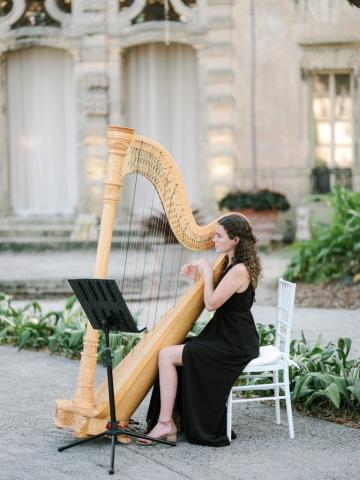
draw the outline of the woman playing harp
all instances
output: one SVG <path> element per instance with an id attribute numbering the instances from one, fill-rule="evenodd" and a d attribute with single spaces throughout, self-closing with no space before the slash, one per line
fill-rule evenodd
<path id="1" fill-rule="evenodd" d="M 185 262 L 193 263 L 193 254 L 206 251 L 213 247 L 215 221 L 205 225 L 199 225 L 193 215 L 180 172 L 170 154 L 160 144 L 136 134 L 133 130 L 110 125 L 108 129 L 109 154 L 105 179 L 104 199 L 94 275 L 97 278 L 105 278 L 108 274 L 109 265 L 119 281 L 124 296 L 141 327 L 147 327 L 147 332 L 130 352 L 113 370 L 117 419 L 125 427 L 155 381 L 158 370 L 158 352 L 166 347 L 185 343 L 184 339 L 204 308 L 203 295 L 204 280 L 203 276 L 190 287 L 186 287 L 186 278 L 177 276 L 180 266 Z M 56 403 L 55 425 L 61 428 L 71 428 L 77 437 L 98 434 L 104 430 L 109 416 L 109 404 L 106 378 L 96 388 L 95 379 L 98 338 L 97 331 L 88 326 L 84 342 L 75 394 L 71 400 L 58 399 Z M 120 242 L 125 251 L 118 252 L 120 276 L 116 272 L 116 259 L 110 259 L 110 251 L 120 189 L 124 192 L 127 180 L 134 180 L 134 188 L 129 188 L 131 205 L 121 202 L 119 213 L 124 230 L 129 232 L 126 242 Z M 144 221 L 148 226 L 153 206 L 156 211 L 160 203 L 163 207 L 166 218 L 178 243 L 168 243 L 162 240 L 167 229 L 161 227 L 161 222 L 155 221 L 154 231 L 146 232 L 146 238 L 129 234 Z M 252 269 L 253 263 L 239 257 L 251 276 L 252 288 L 256 287 L 257 278 Z M 244 233 L 240 230 L 230 238 L 239 237 L 239 244 L 245 242 L 245 236 L 251 233 L 250 226 L 246 223 Z M 215 261 L 213 276 L 217 279 L 221 273 L 221 257 Z M 231 266 L 238 261 L 236 252 L 227 254 Z M 230 272 L 223 272 L 223 284 L 227 282 Z M 196 273 L 203 270 L 201 264 L 196 264 Z M 240 293 L 243 287 L 240 283 L 237 288 Z M 133 215 L 134 210 L 139 211 L 140 215 Z M 189 355 L 185 347 L 184 358 Z M 144 188 L 141 178 L 147 182 Z M 136 193 L 141 194 L 138 202 Z M 184 409 L 184 423 L 187 417 Z M 178 249 L 182 244 L 184 251 Z M 193 343 L 199 343 L 201 337 Z M 219 310 L 214 316 L 219 317 Z"/>
<path id="2" fill-rule="evenodd" d="M 172 441 L 176 440 L 177 428 L 173 419 L 174 411 L 181 415 L 183 429 L 187 440 L 191 443 L 214 446 L 222 446 L 230 444 L 226 432 L 226 399 L 231 388 L 236 379 L 250 361 L 259 355 L 259 338 L 250 309 L 253 303 L 261 268 L 255 245 L 256 241 L 249 223 L 246 218 L 238 214 L 230 214 L 219 219 L 215 227 L 214 244 L 217 252 L 225 254 L 221 277 L 215 289 L 213 283 L 213 270 L 209 261 L 204 259 L 182 266 L 180 274 L 197 281 L 200 275 L 204 275 L 204 301 L 208 311 L 215 311 L 214 316 L 198 336 L 187 339 L 184 344 L 171 346 L 162 349 L 158 356 L 159 375 L 154 387 L 147 417 L 149 435 L 155 438 L 166 438 Z M 150 445 L 155 443 L 141 438 L 137 444 Z"/>

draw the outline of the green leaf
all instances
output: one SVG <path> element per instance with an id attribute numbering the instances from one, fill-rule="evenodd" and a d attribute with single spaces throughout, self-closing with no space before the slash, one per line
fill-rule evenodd
<path id="1" fill-rule="evenodd" d="M 360 381 L 355 381 L 353 385 L 348 387 L 348 388 L 356 398 L 359 403 L 360 403 Z"/>
<path id="2" fill-rule="evenodd" d="M 75 295 L 72 295 L 67 301 L 64 308 L 69 311 L 72 309 L 77 300 Z"/>
<path id="3" fill-rule="evenodd" d="M 20 349 L 24 348 L 29 340 L 31 335 L 31 331 L 30 329 L 26 329 L 22 334 L 20 337 L 19 345 L 19 349 Z"/>
<path id="4" fill-rule="evenodd" d="M 331 401 L 334 406 L 338 409 L 340 405 L 340 394 L 336 384 L 334 383 L 333 383 L 327 387 L 324 391 L 323 394 Z"/>

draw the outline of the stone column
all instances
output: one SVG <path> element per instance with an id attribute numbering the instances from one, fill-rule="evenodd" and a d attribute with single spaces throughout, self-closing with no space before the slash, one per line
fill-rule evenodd
<path id="1" fill-rule="evenodd" d="M 226 192 L 234 186 L 235 157 L 234 152 L 234 117 L 235 111 L 233 50 L 233 23 L 232 0 L 213 0 L 209 3 L 207 12 L 209 29 L 206 53 L 206 73 L 207 123 L 205 127 L 207 158 L 210 174 L 210 183 L 212 187 L 211 196 L 217 200 L 223 196 Z"/>
<path id="2" fill-rule="evenodd" d="M 77 105 L 78 119 L 77 124 L 78 128 L 79 190 L 79 211 L 83 214 L 100 215 L 102 202 L 103 183 L 106 155 L 106 126 L 108 122 L 109 107 L 108 90 L 108 77 L 107 73 L 108 65 L 106 22 L 107 0 L 98 0 L 94 1 L 78 0 L 74 5 L 74 13 L 77 30 L 81 36 L 80 53 L 78 62 L 75 68 L 76 86 L 78 106 Z"/>
<path id="3" fill-rule="evenodd" d="M 6 70 L 6 53 L 2 53 L 0 52 L 0 216 L 5 216 L 10 213 L 11 203 L 10 205 L 9 165 L 8 138 L 7 115 L 7 93 Z"/>

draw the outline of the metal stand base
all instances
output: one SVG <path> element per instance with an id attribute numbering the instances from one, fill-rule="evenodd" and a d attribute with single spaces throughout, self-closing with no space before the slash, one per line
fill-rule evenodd
<path id="1" fill-rule="evenodd" d="M 62 447 L 57 448 L 60 453 L 65 450 L 81 444 L 93 441 L 106 436 L 111 436 L 112 441 L 111 444 L 111 461 L 110 465 L 109 474 L 114 474 L 115 445 L 120 442 L 117 441 L 117 436 L 122 435 L 126 435 L 130 437 L 142 438 L 154 441 L 160 443 L 172 446 L 176 446 L 176 443 L 154 438 L 145 434 L 137 433 L 125 428 L 119 428 L 117 422 L 115 422 L 115 427 L 113 426 L 111 420 L 107 426 L 107 430 L 101 433 L 91 437 L 75 441 L 68 444 Z"/>

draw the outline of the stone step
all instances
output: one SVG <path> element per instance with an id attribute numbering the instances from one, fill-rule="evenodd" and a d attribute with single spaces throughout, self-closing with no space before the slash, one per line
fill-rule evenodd
<path id="1" fill-rule="evenodd" d="M 93 248 L 96 248 L 98 235 L 98 226 L 94 225 L 90 236 L 87 235 L 88 231 L 83 235 L 77 231 L 78 225 L 73 222 L 51 222 L 47 221 L 37 222 L 23 221 L 7 220 L 2 219 L 0 222 L 0 251 L 29 251 L 56 250 L 63 251 Z M 130 226 L 117 224 L 114 229 L 113 234 L 112 248 L 118 248 L 127 245 L 131 248 L 138 248 L 139 244 L 150 247 L 154 244 L 162 244 L 161 237 L 150 237 L 141 233 L 143 230 L 140 222 L 135 222 Z M 283 236 L 278 233 L 271 231 L 273 226 L 272 222 L 264 222 L 258 225 L 254 225 L 254 232 L 258 240 L 258 244 L 262 246 L 267 245 L 272 241 L 281 241 Z"/>
<path id="2" fill-rule="evenodd" d="M 16 237 L 30 237 L 34 238 L 51 237 L 69 237 L 73 231 L 73 226 L 66 226 L 54 225 L 46 229 L 39 225 L 28 226 L 26 225 L 14 225 L 12 226 L 0 226 L 0 239 L 6 239 Z"/>
<path id="3" fill-rule="evenodd" d="M 97 240 L 89 241 L 77 240 L 73 240 L 68 237 L 21 237 L 10 237 L 6 238 L 0 238 L 0 251 L 14 251 L 33 251 L 33 252 L 46 250 L 51 251 L 63 251 L 87 249 L 96 249 L 97 245 Z M 156 245 L 160 245 L 163 243 L 158 239 L 154 239 L 147 237 L 134 237 L 130 238 L 126 237 L 118 237 L 114 236 L 112 240 L 112 248 L 121 248 L 126 247 L 130 249 L 138 249 L 140 244 L 142 248 L 152 249 Z"/>
<path id="4" fill-rule="evenodd" d="M 73 225 L 74 223 L 73 218 L 67 218 L 62 216 L 60 217 L 55 215 L 47 216 L 42 215 L 40 216 L 33 215 L 28 217 L 24 216 L 25 217 L 17 216 L 10 216 L 0 217 L 0 227 L 6 225 L 67 225 Z"/>
<path id="5" fill-rule="evenodd" d="M 68 221 L 57 218 L 22 218 L 12 217 L 0 218 L 0 251 L 41 251 L 45 250 L 56 251 L 67 251 L 72 249 L 76 250 L 81 249 L 96 248 L 99 229 L 99 225 L 97 225 L 96 217 L 84 215 L 79 221 Z M 133 221 L 131 226 L 117 224 L 114 228 L 113 235 L 112 247 L 117 248 L 127 245 L 131 248 L 138 248 L 139 243 L 150 248 L 154 243 L 161 243 L 159 238 L 150 237 L 139 233 L 143 231 L 142 224 L 138 221 Z"/>
<path id="6" fill-rule="evenodd" d="M 54 298 L 70 296 L 73 292 L 69 284 L 67 279 L 37 279 L 17 280 L 6 281 L 0 279 L 0 292 L 4 292 L 17 298 Z M 137 285 L 133 285 L 122 290 L 127 302 L 151 301 L 160 299 L 162 300 L 174 297 L 176 293 L 179 293 L 175 287 L 171 288 L 164 288 L 166 282 L 162 281 L 163 286 L 160 291 L 158 287 L 142 291 Z M 141 286 L 142 279 L 137 283 Z M 168 282 L 168 284 L 174 285 L 174 282 Z M 115 277 L 115 280 L 119 281 L 121 280 Z"/>
<path id="7" fill-rule="evenodd" d="M 63 251 L 87 249 L 96 249 L 97 245 L 97 240 L 88 241 L 80 240 L 72 240 L 69 235 L 66 237 L 60 236 L 18 236 L 0 237 L 0 251 L 33 251 L 33 252 L 46 250 L 51 251 Z M 160 245 L 164 243 L 159 239 L 140 236 L 118 236 L 114 235 L 112 241 L 112 248 L 122 248 L 126 247 L 130 249 L 138 249 L 140 244 L 142 248 L 152 248 L 156 245 Z M 270 237 L 266 232 L 255 232 L 258 241 L 258 245 L 262 246 L 269 245 L 270 242 L 281 242 L 283 235 L 278 233 L 272 233 Z"/>

